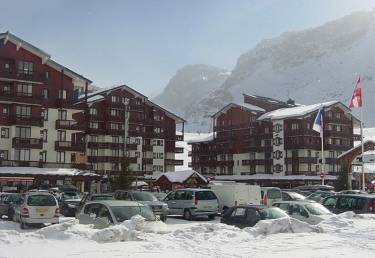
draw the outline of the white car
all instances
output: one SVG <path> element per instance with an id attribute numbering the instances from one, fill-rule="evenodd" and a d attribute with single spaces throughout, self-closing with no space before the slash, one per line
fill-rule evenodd
<path id="1" fill-rule="evenodd" d="M 294 218 L 314 225 L 319 223 L 323 220 L 335 215 L 322 205 L 318 203 L 311 201 L 285 201 L 281 202 L 277 202 L 272 205 L 277 207 L 287 212 L 289 216 Z"/>
<path id="2" fill-rule="evenodd" d="M 21 229 L 25 229 L 28 226 L 37 225 L 41 225 L 47 223 L 57 224 L 59 221 L 60 212 L 57 200 L 53 195 L 47 192 L 42 192 L 36 191 L 34 192 L 28 192 L 22 196 L 21 203 L 15 207 L 15 212 L 14 219 L 20 223 Z"/>

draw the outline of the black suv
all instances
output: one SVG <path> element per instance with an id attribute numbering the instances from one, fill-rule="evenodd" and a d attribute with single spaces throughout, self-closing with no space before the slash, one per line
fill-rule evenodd
<path id="1" fill-rule="evenodd" d="M 322 203 L 327 209 L 336 214 L 348 211 L 352 211 L 356 213 L 375 213 L 375 195 L 363 194 L 339 194 L 334 196 L 330 196 L 324 199 Z"/>

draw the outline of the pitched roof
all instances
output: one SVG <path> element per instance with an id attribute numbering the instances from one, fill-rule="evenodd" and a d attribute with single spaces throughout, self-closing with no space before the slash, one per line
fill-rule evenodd
<path id="1" fill-rule="evenodd" d="M 260 113 L 264 113 L 265 111 L 265 110 L 257 106 L 245 103 L 233 102 L 231 102 L 225 106 L 217 112 L 210 117 L 216 118 L 221 114 L 227 112 L 230 108 L 234 107 L 238 107 L 244 110 L 251 112 L 255 115 L 259 114 Z"/>
<path id="2" fill-rule="evenodd" d="M 208 182 L 206 178 L 204 178 L 201 174 L 194 170 L 186 170 L 182 171 L 179 171 L 162 173 L 156 180 L 160 179 L 163 175 L 164 176 L 172 183 L 182 183 L 195 174 L 196 175 L 201 178 L 204 182 Z"/>
<path id="3" fill-rule="evenodd" d="M 17 46 L 21 47 L 30 52 L 41 58 L 44 63 L 57 70 L 64 70 L 65 74 L 73 79 L 77 79 L 78 78 L 87 82 L 92 83 L 92 81 L 85 77 L 60 64 L 55 61 L 51 59 L 51 55 L 47 53 L 33 45 L 28 42 L 27 42 L 16 36 L 8 31 L 4 33 L 0 33 L 0 39 L 5 39 L 5 41 L 9 41 L 13 43 Z"/>

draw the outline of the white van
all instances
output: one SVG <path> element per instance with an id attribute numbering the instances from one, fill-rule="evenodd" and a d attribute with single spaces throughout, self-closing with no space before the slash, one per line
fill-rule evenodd
<path id="1" fill-rule="evenodd" d="M 261 202 L 261 190 L 260 186 L 256 185 L 248 185 L 243 183 L 227 182 L 222 181 L 218 182 L 213 181 L 211 184 L 211 190 L 215 193 L 218 198 L 219 202 L 219 211 L 223 212 L 227 209 L 234 206 L 239 205 L 247 205 L 252 204 L 259 205 Z"/>
<path id="2" fill-rule="evenodd" d="M 276 187 L 262 187 L 261 190 L 261 197 L 262 199 L 261 204 L 262 204 L 269 207 L 271 207 L 275 201 L 276 202 L 282 201 L 282 193 L 280 188 Z"/>

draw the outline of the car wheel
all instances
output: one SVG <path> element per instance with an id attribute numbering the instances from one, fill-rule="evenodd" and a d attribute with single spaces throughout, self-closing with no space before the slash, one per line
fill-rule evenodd
<path id="1" fill-rule="evenodd" d="M 8 213 L 8 219 L 9 221 L 13 221 L 14 212 L 11 211 L 13 210 L 9 210 Z"/>
<path id="2" fill-rule="evenodd" d="M 21 218 L 20 225 L 20 227 L 22 230 L 27 229 L 26 223 L 23 222 Z"/>
<path id="3" fill-rule="evenodd" d="M 167 216 L 161 216 L 160 220 L 161 218 L 161 221 L 166 222 L 167 218 Z"/>
<path id="4" fill-rule="evenodd" d="M 185 209 L 184 212 L 183 216 L 185 220 L 186 220 L 190 221 L 192 218 L 191 213 L 189 209 Z"/>
<path id="5" fill-rule="evenodd" d="M 216 215 L 214 214 L 210 215 L 208 215 L 208 219 L 211 220 L 215 219 Z"/>

